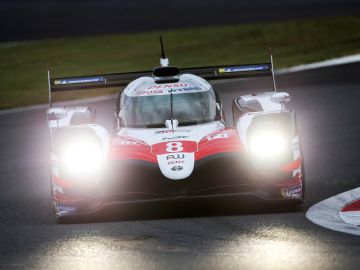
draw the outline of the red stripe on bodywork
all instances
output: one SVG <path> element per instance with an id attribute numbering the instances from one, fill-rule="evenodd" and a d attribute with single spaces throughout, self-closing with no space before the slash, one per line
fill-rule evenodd
<path id="1" fill-rule="evenodd" d="M 57 186 L 65 188 L 72 187 L 73 185 L 73 183 L 71 181 L 65 180 L 57 176 L 52 175 L 54 176 L 52 176 L 53 181 Z"/>
<path id="2" fill-rule="evenodd" d="M 156 156 L 151 154 L 151 147 L 147 144 L 143 142 L 130 137 L 114 137 L 107 157 L 108 160 L 128 160 L 133 159 L 146 161 L 152 163 L 157 163 Z"/>
<path id="3" fill-rule="evenodd" d="M 199 151 L 195 153 L 195 160 L 199 160 L 208 156 L 217 154 L 226 153 L 233 153 L 238 152 L 243 149 L 239 143 L 227 142 L 219 142 L 218 140 L 218 142 L 210 144 L 205 147 L 201 149 L 199 149 Z"/>
<path id="4" fill-rule="evenodd" d="M 302 184 L 303 176 L 303 174 L 301 173 L 297 173 L 293 178 L 279 183 L 277 184 L 275 184 L 275 186 L 280 187 L 289 187 L 298 185 Z"/>
<path id="5" fill-rule="evenodd" d="M 235 130 L 233 129 L 226 129 L 222 131 L 216 131 L 203 138 L 199 143 L 198 148 L 198 152 L 195 153 L 195 160 L 199 160 L 208 156 L 217 154 L 226 153 L 238 153 L 244 150 L 244 148 L 239 139 Z"/>
<path id="6" fill-rule="evenodd" d="M 152 163 L 157 163 L 156 155 L 152 155 L 150 149 L 149 150 L 145 149 L 141 149 L 134 147 L 123 147 L 125 148 L 113 149 L 111 150 L 108 155 L 108 160 L 131 160 L 129 159 L 141 160 L 146 161 Z"/>
<path id="7" fill-rule="evenodd" d="M 356 211 L 360 211 L 360 199 L 358 199 L 346 205 L 341 211 L 341 212 Z"/>
<path id="8" fill-rule="evenodd" d="M 67 203 L 80 201 L 79 198 L 73 198 L 65 195 L 58 192 L 54 192 L 53 195 L 53 199 L 58 202 L 62 202 Z"/>
<path id="9" fill-rule="evenodd" d="M 157 164 L 157 159 L 155 155 L 179 153 L 195 153 L 195 161 L 206 157 L 212 155 L 224 153 L 235 153 L 245 150 L 237 135 L 236 130 L 232 129 L 224 129 L 226 130 L 216 131 L 206 136 L 198 143 L 191 141 L 182 140 L 176 141 L 167 141 L 152 145 L 152 147 L 142 141 L 129 137 L 122 136 L 113 138 L 108 156 L 108 160 L 120 160 L 129 159 L 142 160 Z M 177 151 L 177 147 L 181 147 L 181 150 Z M 174 149 L 171 149 L 173 143 Z M 178 144 L 175 143 L 182 143 Z"/>
<path id="10" fill-rule="evenodd" d="M 300 167 L 301 165 L 301 160 L 299 157 L 298 159 L 291 163 L 286 164 L 281 166 L 280 169 L 281 171 L 286 172 L 291 172 Z"/>

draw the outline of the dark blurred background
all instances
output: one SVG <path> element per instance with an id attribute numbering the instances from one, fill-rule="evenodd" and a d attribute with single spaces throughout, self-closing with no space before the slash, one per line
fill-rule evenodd
<path id="1" fill-rule="evenodd" d="M 259 22 L 321 17 L 335 15 L 358 15 L 360 11 L 360 0 L 278 0 L 274 1 L 266 0 L 244 0 L 240 1 L 232 0 L 132 0 L 0 0 L 0 42 L 64 37 L 69 36 L 85 36 L 160 30 L 201 26 L 224 25 Z"/>

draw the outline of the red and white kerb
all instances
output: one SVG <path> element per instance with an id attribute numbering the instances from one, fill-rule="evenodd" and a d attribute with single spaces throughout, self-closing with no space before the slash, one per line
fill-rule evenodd
<path id="1" fill-rule="evenodd" d="M 358 199 L 353 201 L 346 205 L 341 209 L 340 214 L 341 219 L 345 222 L 353 225 L 360 226 L 360 198 Z"/>

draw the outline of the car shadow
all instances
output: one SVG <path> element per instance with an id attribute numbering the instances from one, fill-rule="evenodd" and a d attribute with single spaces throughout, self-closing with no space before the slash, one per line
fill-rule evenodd
<path id="1" fill-rule="evenodd" d="M 151 202 L 141 203 L 136 203 L 117 206 L 111 206 L 107 207 L 95 214 L 87 215 L 76 217 L 69 217 L 58 219 L 56 223 L 64 224 L 87 223 L 117 222 L 122 221 L 157 220 L 164 219 L 170 219 L 204 217 L 225 216 L 248 215 L 269 214 L 295 212 L 300 212 L 304 210 L 302 205 L 297 205 L 290 202 L 262 200 L 255 198 L 208 198 L 204 199 L 181 199 L 174 201 Z"/>

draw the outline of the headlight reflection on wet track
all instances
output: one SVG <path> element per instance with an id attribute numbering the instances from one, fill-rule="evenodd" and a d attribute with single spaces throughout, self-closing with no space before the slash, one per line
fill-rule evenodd
<path id="1" fill-rule="evenodd" d="M 146 269 L 150 265 L 145 252 L 143 254 L 139 251 L 144 243 L 145 239 L 141 237 L 102 237 L 98 236 L 94 237 L 89 236 L 87 237 L 77 237 L 75 238 L 57 242 L 47 248 L 45 252 L 41 251 L 42 254 L 39 254 L 35 269 L 130 269 Z M 157 244 L 152 243 L 155 249 Z"/>
<path id="2" fill-rule="evenodd" d="M 320 255 L 327 247 L 318 242 L 314 243 L 313 238 L 306 234 L 294 229 L 284 228 L 263 227 L 258 229 L 247 237 L 234 238 L 232 244 L 216 249 L 215 254 L 223 256 L 218 258 L 211 264 L 221 265 L 222 268 L 227 268 L 227 265 L 235 265 L 240 268 L 249 269 L 313 269 L 315 260 L 318 268 L 327 269 L 336 265 L 327 258 L 325 258 Z"/>
<path id="3" fill-rule="evenodd" d="M 137 235 L 121 236 L 83 236 L 55 242 L 44 251 L 39 252 L 35 269 L 114 269 L 115 264 L 117 269 L 151 269 L 166 268 L 166 262 L 173 262 L 168 267 L 172 269 L 181 269 L 192 266 L 192 261 L 196 259 L 199 263 L 197 268 L 206 269 L 227 269 L 230 265 L 248 269 L 311 269 L 315 259 L 325 270 L 336 265 L 326 258 L 320 256 L 319 252 L 323 252 L 326 247 L 320 243 L 314 244 L 312 237 L 297 230 L 283 227 L 270 227 L 262 226 L 246 236 L 234 231 L 222 237 L 216 237 L 209 232 L 182 232 L 181 235 L 175 232 L 164 234 L 160 231 L 155 232 L 154 236 Z M 180 264 L 172 264 L 175 260 Z M 170 219 L 169 223 L 177 222 Z M 172 238 L 171 244 L 167 241 Z"/>

